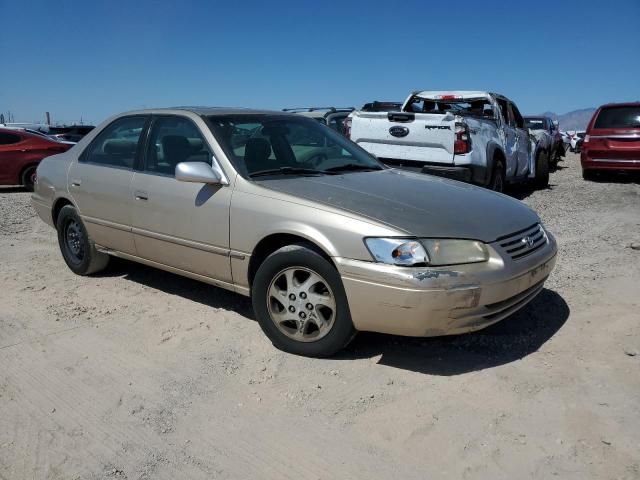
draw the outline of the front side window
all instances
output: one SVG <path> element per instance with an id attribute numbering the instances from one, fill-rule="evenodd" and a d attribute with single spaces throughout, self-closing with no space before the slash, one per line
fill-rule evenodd
<path id="1" fill-rule="evenodd" d="M 175 168 L 178 163 L 185 162 L 204 162 L 211 164 L 211 154 L 206 142 L 197 126 L 188 118 L 173 116 L 155 118 L 151 130 L 145 160 L 145 172 L 154 173 L 171 176 L 175 176 Z"/>
<path id="2" fill-rule="evenodd" d="M 21 141 L 21 137 L 18 135 L 10 133 L 6 133 L 2 132 L 0 134 L 0 145 L 9 145 L 18 143 Z"/>
<path id="3" fill-rule="evenodd" d="M 332 174 L 338 172 L 376 170 L 384 168 L 377 160 L 361 148 L 333 130 L 313 120 L 299 117 L 263 114 L 214 115 L 207 118 L 215 136 L 240 174 L 246 177 L 272 174 Z"/>
<path id="4" fill-rule="evenodd" d="M 515 126 L 514 123 L 510 110 L 506 101 L 502 99 L 498 99 L 497 102 L 499 106 L 503 119 L 506 124 L 510 126 Z"/>
<path id="5" fill-rule="evenodd" d="M 143 116 L 134 116 L 132 117 L 126 117 L 116 120 L 104 129 L 95 139 L 91 144 L 83 156 L 81 161 L 99 165 L 123 168 L 133 168 L 140 138 L 146 122 L 147 117 Z"/>

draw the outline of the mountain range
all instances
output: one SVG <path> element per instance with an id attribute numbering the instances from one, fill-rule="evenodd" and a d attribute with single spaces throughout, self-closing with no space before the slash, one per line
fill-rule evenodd
<path id="1" fill-rule="evenodd" d="M 551 118 L 559 121 L 560 130 L 564 131 L 573 130 L 585 130 L 596 108 L 586 108 L 582 109 L 576 110 L 559 115 L 553 112 L 545 112 L 541 115 L 552 117 Z"/>

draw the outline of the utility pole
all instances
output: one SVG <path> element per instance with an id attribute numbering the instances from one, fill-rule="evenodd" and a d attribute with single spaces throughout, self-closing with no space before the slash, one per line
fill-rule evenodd
<path id="1" fill-rule="evenodd" d="M 51 124 L 50 116 L 50 112 L 45 112 L 46 122 L 46 124 L 50 126 Z"/>

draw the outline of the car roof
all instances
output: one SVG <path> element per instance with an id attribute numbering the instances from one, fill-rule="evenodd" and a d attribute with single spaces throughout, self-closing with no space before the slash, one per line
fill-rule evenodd
<path id="1" fill-rule="evenodd" d="M 175 114 L 188 112 L 203 116 L 220 115 L 264 114 L 274 114 L 287 115 L 289 112 L 285 112 L 269 110 L 252 109 L 237 107 L 218 107 L 196 106 L 179 106 L 173 107 L 147 109 L 124 112 L 118 116 L 138 114 Z"/>
<path id="2" fill-rule="evenodd" d="M 436 91 L 420 90 L 415 92 L 413 94 L 421 97 L 434 98 L 442 96 L 447 96 L 451 95 L 464 98 L 480 98 L 489 97 L 491 94 L 491 92 L 483 91 L 467 91 L 455 90 L 441 91 L 443 90 Z M 494 94 L 495 96 L 503 97 L 502 95 Z"/>
<path id="3" fill-rule="evenodd" d="M 600 108 L 611 107 L 633 107 L 640 106 L 640 102 L 625 102 L 621 103 L 610 103 L 602 105 Z"/>

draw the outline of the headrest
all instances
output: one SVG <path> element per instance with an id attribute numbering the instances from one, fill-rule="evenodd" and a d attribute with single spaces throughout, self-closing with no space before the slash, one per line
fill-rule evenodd
<path id="1" fill-rule="evenodd" d="M 245 148 L 245 158 L 258 159 L 266 159 L 270 156 L 271 152 L 271 147 L 270 142 L 263 138 L 252 138 L 247 141 Z"/>
<path id="2" fill-rule="evenodd" d="M 112 155 L 134 155 L 136 148 L 136 143 L 130 140 L 122 139 L 111 139 L 106 141 L 103 147 L 104 153 Z"/>

